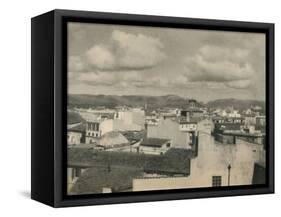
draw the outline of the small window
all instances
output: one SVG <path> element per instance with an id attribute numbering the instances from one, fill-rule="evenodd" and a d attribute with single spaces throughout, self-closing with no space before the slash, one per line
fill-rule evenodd
<path id="1" fill-rule="evenodd" d="M 80 177 L 81 175 L 81 169 L 79 168 L 75 168 L 74 171 L 75 171 L 75 175 L 73 176 L 77 177 Z"/>
<path id="2" fill-rule="evenodd" d="M 215 187 L 220 187 L 221 186 L 221 182 L 222 182 L 221 176 L 212 176 L 212 186 Z"/>
<path id="3" fill-rule="evenodd" d="M 172 145 L 169 143 L 167 143 L 166 146 L 168 148 Z"/>

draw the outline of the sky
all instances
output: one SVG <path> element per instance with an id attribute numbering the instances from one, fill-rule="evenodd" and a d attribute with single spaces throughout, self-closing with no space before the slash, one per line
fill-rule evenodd
<path id="1" fill-rule="evenodd" d="M 206 102 L 212 100 L 225 98 L 248 99 L 265 100 L 265 35 L 261 33 L 252 33 L 219 31 L 184 29 L 101 24 L 70 22 L 68 26 L 68 94 L 81 94 L 128 95 L 177 95 L 188 98 L 192 98 Z"/>

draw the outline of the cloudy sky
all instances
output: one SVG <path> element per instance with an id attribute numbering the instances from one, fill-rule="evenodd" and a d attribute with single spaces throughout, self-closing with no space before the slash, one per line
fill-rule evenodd
<path id="1" fill-rule="evenodd" d="M 68 93 L 73 94 L 95 94 L 118 95 L 163 95 L 174 94 L 203 101 L 225 98 L 250 99 L 265 100 L 265 34 L 198 30 L 194 30 L 167 28 L 145 27 L 114 25 L 77 23 L 68 23 Z"/>

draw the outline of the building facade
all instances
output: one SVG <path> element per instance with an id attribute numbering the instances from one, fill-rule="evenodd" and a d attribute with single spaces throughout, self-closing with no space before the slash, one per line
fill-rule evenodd
<path id="1" fill-rule="evenodd" d="M 140 144 L 139 149 L 139 153 L 157 155 L 162 155 L 166 153 L 171 147 L 171 140 L 167 139 L 151 138 L 145 138 Z"/>
<path id="2" fill-rule="evenodd" d="M 133 191 L 140 191 L 172 189 L 187 188 L 209 187 L 213 187 L 233 185 L 251 185 L 253 180 L 254 168 L 256 163 L 264 164 L 265 160 L 263 146 L 261 145 L 251 143 L 238 139 L 235 145 L 229 145 L 217 143 L 212 136 L 202 132 L 199 136 L 198 156 L 192 159 L 191 160 L 190 175 L 186 177 L 171 177 L 149 178 L 138 178 L 133 180 Z"/>
<path id="3" fill-rule="evenodd" d="M 184 122 L 183 124 L 180 124 L 177 118 L 173 117 L 171 118 L 161 117 L 157 125 L 147 125 L 147 137 L 150 138 L 155 138 L 170 139 L 172 142 L 172 147 L 179 148 L 183 148 L 190 149 L 192 144 L 192 140 L 196 127 L 194 123 L 189 124 L 188 122 Z"/>
<path id="4" fill-rule="evenodd" d="M 92 143 L 93 143 L 97 140 L 95 139 L 101 136 L 100 126 L 100 122 L 98 121 L 87 121 L 86 126 L 86 142 L 87 144 Z"/>

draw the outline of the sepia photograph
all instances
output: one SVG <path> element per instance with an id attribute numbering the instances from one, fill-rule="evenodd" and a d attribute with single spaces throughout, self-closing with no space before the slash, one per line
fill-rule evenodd
<path id="1" fill-rule="evenodd" d="M 178 189 L 219 188 L 227 186 L 246 186 L 266 184 L 266 117 L 266 33 L 213 30 L 141 26 L 74 22 L 67 22 L 67 112 L 67 184 L 67 195 L 81 195 L 126 192 L 133 192 Z"/>

